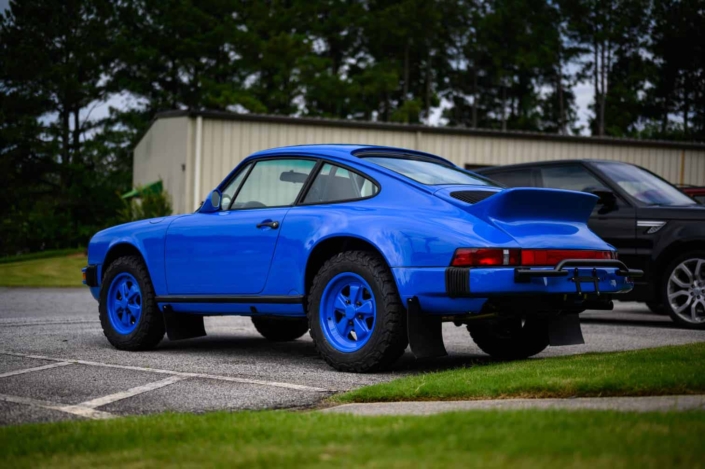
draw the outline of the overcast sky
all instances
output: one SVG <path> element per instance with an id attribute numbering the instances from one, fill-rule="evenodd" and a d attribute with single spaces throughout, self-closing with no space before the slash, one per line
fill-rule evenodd
<path id="1" fill-rule="evenodd" d="M 586 82 L 577 85 L 574 89 L 578 111 L 578 125 L 585 127 L 582 133 L 588 135 L 587 127 L 589 115 L 588 105 L 590 104 L 593 98 L 593 91 L 590 83 Z M 108 114 L 108 105 L 99 106 L 99 107 L 92 112 L 91 116 L 99 118 Z M 431 120 L 433 125 L 438 125 L 442 109 L 438 108 L 432 115 Z M 10 0 L 0 0 L 0 11 L 7 9 Z M 114 99 L 109 102 L 109 105 L 115 106 L 119 106 L 125 99 Z"/>

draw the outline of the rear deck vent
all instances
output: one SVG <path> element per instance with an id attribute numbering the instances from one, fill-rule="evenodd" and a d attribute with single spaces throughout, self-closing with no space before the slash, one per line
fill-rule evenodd
<path id="1" fill-rule="evenodd" d="M 473 204 L 481 201 L 496 194 L 498 192 L 490 191 L 457 191 L 450 194 L 453 197 L 466 203 Z"/>

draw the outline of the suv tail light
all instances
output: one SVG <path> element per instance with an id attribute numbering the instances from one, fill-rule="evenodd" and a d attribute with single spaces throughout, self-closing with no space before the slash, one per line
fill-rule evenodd
<path id="1" fill-rule="evenodd" d="M 617 259 L 616 252 L 610 251 L 580 250 L 533 249 L 529 250 L 493 248 L 459 248 L 455 252 L 450 266 L 459 267 L 518 266 L 554 266 L 566 259 Z"/>

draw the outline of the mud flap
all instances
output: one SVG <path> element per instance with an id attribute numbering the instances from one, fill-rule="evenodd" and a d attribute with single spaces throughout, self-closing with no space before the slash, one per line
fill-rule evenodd
<path id="1" fill-rule="evenodd" d="M 549 342 L 551 346 L 561 346 L 585 344 L 584 339 L 582 334 L 580 322 L 578 314 L 562 314 L 549 320 L 548 328 L 549 332 Z"/>
<path id="2" fill-rule="evenodd" d="M 194 314 L 180 313 L 174 313 L 168 305 L 163 308 L 163 314 L 167 335 L 170 340 L 180 340 L 206 336 L 206 332 L 204 326 L 203 316 Z"/>
<path id="3" fill-rule="evenodd" d="M 411 349 L 416 358 L 432 358 L 446 356 L 447 352 L 444 346 L 442 334 L 442 325 L 441 318 L 428 314 L 423 313 L 417 297 L 413 297 L 407 301 L 408 319 L 407 318 L 408 333 L 408 337 Z"/>

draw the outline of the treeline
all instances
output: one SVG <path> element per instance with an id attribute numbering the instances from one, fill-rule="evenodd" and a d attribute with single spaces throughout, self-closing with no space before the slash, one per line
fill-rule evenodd
<path id="1" fill-rule="evenodd" d="M 0 22 L 0 231 L 0 254 L 84 244 L 93 231 L 112 222 L 121 202 L 114 194 L 129 189 L 131 177 L 131 149 L 157 112 L 170 109 L 204 109 L 427 124 L 432 113 L 440 113 L 442 125 L 562 133 L 579 133 L 575 88 L 580 83 L 593 89 L 588 132 L 594 135 L 705 141 L 705 0 L 267 0 L 12 0 Z"/>

